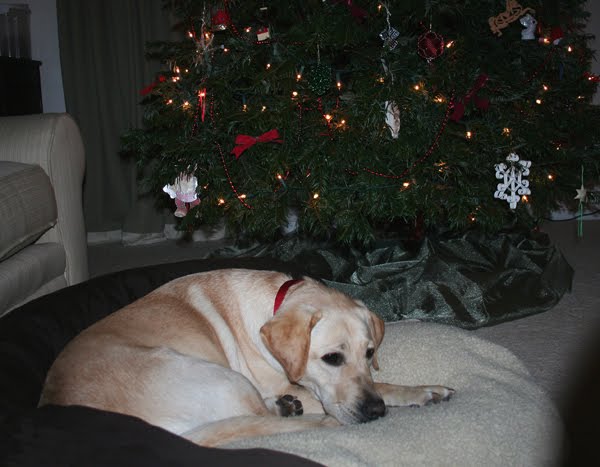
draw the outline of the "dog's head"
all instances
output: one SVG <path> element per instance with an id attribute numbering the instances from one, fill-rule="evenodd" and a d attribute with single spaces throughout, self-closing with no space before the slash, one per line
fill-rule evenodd
<path id="1" fill-rule="evenodd" d="M 322 404 L 325 411 L 343 424 L 363 423 L 385 415 L 385 405 L 375 389 L 370 370 L 371 365 L 378 370 L 377 350 L 383 338 L 385 324 L 362 303 L 312 280 L 305 279 L 301 284 L 297 285 L 284 301 L 276 316 L 265 324 L 260 330 L 263 343 L 284 369 L 290 381 L 308 388 Z"/>

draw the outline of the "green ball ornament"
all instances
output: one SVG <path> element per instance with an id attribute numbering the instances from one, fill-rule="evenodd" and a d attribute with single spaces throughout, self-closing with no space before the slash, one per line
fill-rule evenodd
<path id="1" fill-rule="evenodd" d="M 320 64 L 316 64 L 309 67 L 307 75 L 307 80 L 309 88 L 313 92 L 318 96 L 325 94 L 330 88 L 331 84 L 331 70 L 329 65 Z"/>

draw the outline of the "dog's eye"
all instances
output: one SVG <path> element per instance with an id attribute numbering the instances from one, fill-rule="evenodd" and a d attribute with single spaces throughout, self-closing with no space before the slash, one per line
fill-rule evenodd
<path id="1" fill-rule="evenodd" d="M 374 349 L 372 348 L 368 348 L 366 352 L 366 357 L 367 359 L 371 359 L 372 358 L 374 354 Z"/>
<path id="2" fill-rule="evenodd" d="M 333 353 L 329 353 L 322 356 L 322 360 L 326 363 L 333 366 L 339 366 L 343 364 L 344 360 L 344 356 L 340 353 L 335 352 Z"/>

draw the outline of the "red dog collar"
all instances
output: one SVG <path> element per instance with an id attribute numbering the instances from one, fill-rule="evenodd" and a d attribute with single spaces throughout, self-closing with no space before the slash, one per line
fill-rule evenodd
<path id="1" fill-rule="evenodd" d="M 275 315 L 284 299 L 290 287 L 302 281 L 302 279 L 293 279 L 287 281 L 282 284 L 277 293 L 275 298 L 273 311 L 273 315 Z"/>

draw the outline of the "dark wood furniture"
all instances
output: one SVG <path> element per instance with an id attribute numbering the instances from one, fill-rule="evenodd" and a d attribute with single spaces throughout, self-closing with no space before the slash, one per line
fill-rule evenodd
<path id="1" fill-rule="evenodd" d="M 22 115 L 39 113 L 43 113 L 40 76 L 40 69 L 41 62 L 29 59 L 5 57 L 0 57 L 0 116 Z"/>

